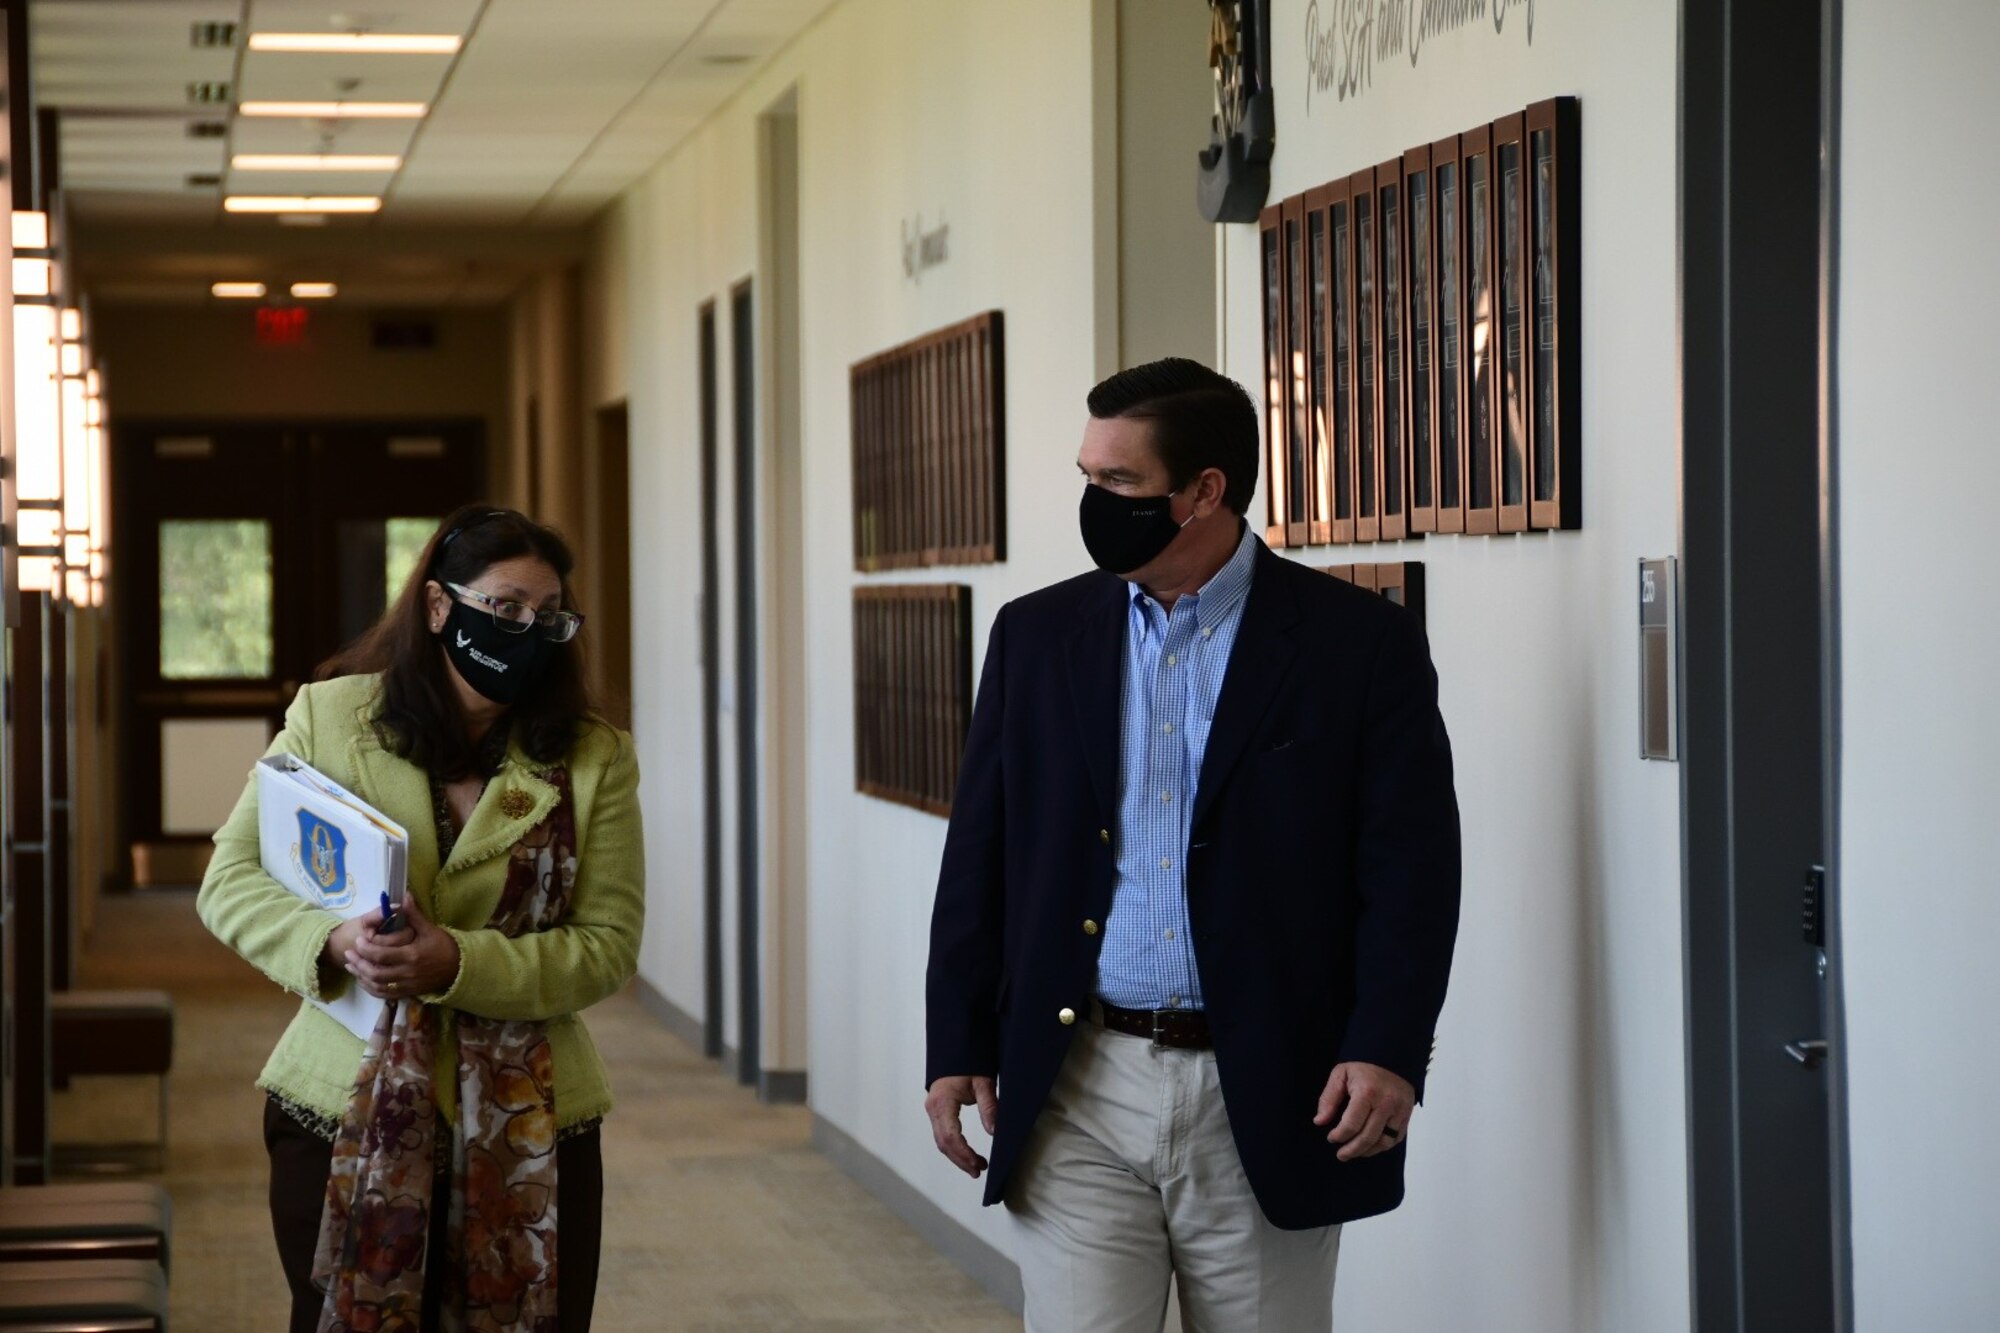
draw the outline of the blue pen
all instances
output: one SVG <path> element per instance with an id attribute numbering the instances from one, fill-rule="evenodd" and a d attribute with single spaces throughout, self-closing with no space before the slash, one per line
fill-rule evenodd
<path id="1" fill-rule="evenodd" d="M 392 903 L 385 889 L 380 898 L 381 921 L 375 932 L 379 934 L 394 933 L 403 929 L 405 923 Z"/>

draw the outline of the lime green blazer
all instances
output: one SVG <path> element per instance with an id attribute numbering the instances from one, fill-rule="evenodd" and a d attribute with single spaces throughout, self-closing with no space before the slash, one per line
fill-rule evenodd
<path id="1" fill-rule="evenodd" d="M 546 1020 L 553 1058 L 557 1120 L 563 1127 L 606 1114 L 612 1102 L 605 1068 L 578 1013 L 621 989 L 634 976 L 644 914 L 643 855 L 636 755 L 631 736 L 599 721 L 587 726 L 568 758 L 576 824 L 578 865 L 568 917 L 557 928 L 512 939 L 486 926 L 503 889 L 511 848 L 554 809 L 559 793 L 536 764 L 513 745 L 462 831 L 450 861 L 440 866 L 432 795 L 425 770 L 383 747 L 373 728 L 379 678 L 356 675 L 307 686 L 300 691 L 270 752 L 295 754 L 380 809 L 408 830 L 408 889 L 431 920 L 451 931 L 461 950 L 460 972 L 449 989 L 424 1001 L 489 1018 Z M 319 960 L 339 917 L 288 892 L 260 867 L 257 790 L 254 775 L 215 841 L 216 849 L 196 902 L 201 919 L 214 935 L 288 991 L 324 1000 Z M 303 1000 L 257 1082 L 258 1086 L 336 1121 L 347 1107 L 364 1047 L 344 1025 Z M 455 1025 L 445 1022 L 436 1066 L 439 1112 L 456 1115 Z M 517 790 L 532 798 L 525 813 L 511 819 L 503 811 L 503 796 Z"/>

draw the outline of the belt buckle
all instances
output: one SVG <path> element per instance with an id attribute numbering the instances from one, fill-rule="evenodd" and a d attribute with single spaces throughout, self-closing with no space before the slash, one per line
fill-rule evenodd
<path id="1" fill-rule="evenodd" d="M 1165 1027 L 1165 1012 L 1157 1009 L 1150 1012 L 1150 1016 L 1152 1028 L 1151 1040 L 1155 1049 L 1165 1048 L 1168 1044 L 1164 1039 Z"/>

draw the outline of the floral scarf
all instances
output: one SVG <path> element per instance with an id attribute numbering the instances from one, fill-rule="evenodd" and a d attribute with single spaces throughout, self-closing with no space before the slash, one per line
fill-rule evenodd
<path id="1" fill-rule="evenodd" d="M 553 1333 L 557 1326 L 556 1124 L 552 1058 L 543 1021 L 489 1019 L 455 1010 L 459 1119 L 452 1136 L 448 1253 L 427 1258 L 446 1267 L 438 1333 Z M 389 1002 L 366 1048 L 334 1148 L 313 1279 L 327 1291 L 318 1333 L 421 1333 L 428 1242 L 437 1178 L 439 1121 L 432 1078 L 444 1010 L 405 998 Z M 568 909 L 577 867 L 575 824 L 568 773 L 559 769 L 548 777 L 561 793 L 556 808 L 512 849 L 505 887 L 487 927 L 513 937 L 554 927 Z"/>

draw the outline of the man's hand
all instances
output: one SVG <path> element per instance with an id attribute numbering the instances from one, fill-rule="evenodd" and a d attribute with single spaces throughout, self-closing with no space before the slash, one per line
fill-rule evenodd
<path id="1" fill-rule="evenodd" d="M 974 1151 L 963 1135 L 961 1117 L 962 1107 L 977 1103 L 985 1131 L 990 1136 L 996 1131 L 998 1102 L 995 1079 L 984 1076 L 952 1076 L 938 1079 L 933 1083 L 925 1100 L 925 1108 L 938 1150 L 969 1176 L 978 1179 L 989 1163 Z"/>
<path id="2" fill-rule="evenodd" d="M 372 930 L 361 933 L 342 956 L 347 971 L 356 977 L 370 994 L 384 999 L 411 999 L 448 990 L 456 979 L 460 962 L 457 940 L 447 931 L 427 921 L 413 895 L 405 894 L 402 909 L 406 930 L 390 935 L 376 935 Z"/>
<path id="3" fill-rule="evenodd" d="M 1336 1065 L 1319 1100 L 1314 1123 L 1322 1127 L 1332 1124 L 1344 1100 L 1347 1107 L 1328 1136 L 1328 1141 L 1342 1146 L 1337 1155 L 1340 1161 L 1352 1161 L 1391 1150 L 1404 1141 L 1415 1105 L 1415 1089 L 1408 1081 L 1386 1068 L 1361 1062 L 1350 1062 Z"/>

